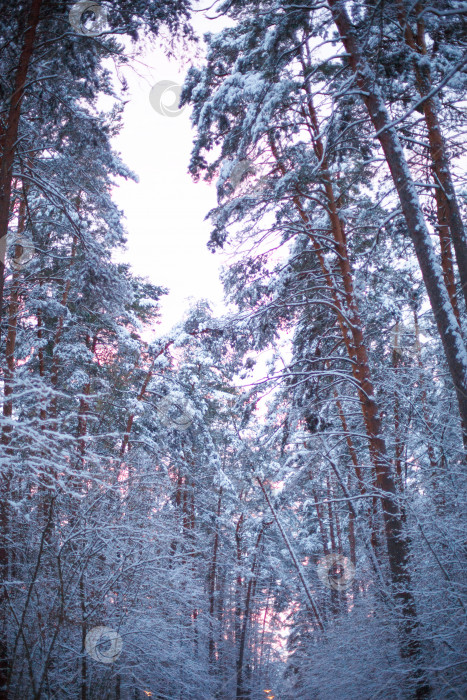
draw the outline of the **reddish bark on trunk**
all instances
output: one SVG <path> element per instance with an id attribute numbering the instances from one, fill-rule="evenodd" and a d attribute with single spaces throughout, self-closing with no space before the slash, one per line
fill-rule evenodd
<path id="1" fill-rule="evenodd" d="M 24 37 L 23 47 L 15 77 L 13 93 L 10 100 L 10 106 L 6 126 L 0 140 L 0 274 L 0 322 L 2 317 L 5 267 L 6 238 L 8 230 L 13 176 L 13 166 L 16 150 L 19 123 L 21 114 L 21 108 L 28 71 L 34 47 L 40 12 L 43 0 L 32 0 L 27 21 L 27 27 Z"/>

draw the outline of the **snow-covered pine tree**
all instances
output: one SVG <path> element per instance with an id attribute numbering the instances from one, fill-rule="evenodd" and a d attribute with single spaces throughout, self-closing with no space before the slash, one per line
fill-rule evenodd
<path id="1" fill-rule="evenodd" d="M 359 539 L 386 612 L 399 629 L 400 649 L 407 675 L 406 690 L 421 697 L 430 692 L 424 668 L 432 651 L 421 640 L 426 634 L 417 620 L 413 577 L 417 569 L 410 565 L 408 540 L 416 541 L 410 557 L 430 546 L 418 528 L 425 485 L 436 483 L 443 458 L 433 448 L 432 396 L 422 378 L 437 373 L 439 340 L 443 342 L 452 380 L 445 383 L 441 392 L 450 403 L 455 390 L 463 417 L 462 368 L 463 342 L 434 248 L 429 263 L 421 252 L 412 216 L 424 217 L 418 201 L 406 207 L 405 191 L 390 179 L 392 149 L 400 135 L 394 126 L 392 147 L 379 150 L 365 100 L 368 90 L 355 83 L 331 26 L 343 13 L 344 3 L 329 3 L 331 9 L 269 3 L 249 6 L 230 4 L 227 12 L 236 23 L 217 36 L 209 36 L 207 68 L 189 72 L 184 95 L 194 105 L 193 120 L 197 130 L 191 168 L 194 176 L 211 180 L 218 174 L 219 207 L 213 214 L 212 248 L 235 242 L 236 250 L 246 250 L 226 274 L 227 293 L 250 318 L 252 348 L 265 349 L 295 332 L 289 363 L 279 353 L 276 361 L 284 366 L 269 373 L 269 386 L 283 382 L 288 389 L 284 444 L 304 441 L 305 453 L 319 440 L 312 453 L 333 475 L 319 484 L 329 502 L 332 484 L 360 507 L 343 515 L 349 529 L 349 551 L 358 515 Z M 462 462 L 462 442 L 458 423 L 447 420 L 453 463 Z M 370 12 L 354 3 L 357 28 L 371 36 Z M 401 414 L 401 402 L 408 409 L 407 368 L 420 410 Z M 419 160 L 410 160 L 411 175 L 401 148 L 397 166 L 405 169 L 407 183 L 420 172 Z M 432 341 L 422 354 L 418 316 L 424 305 L 424 326 Z M 328 511 L 331 546 L 340 526 L 333 508 Z M 413 329 L 404 335 L 403 349 L 393 341 L 402 320 Z M 333 453 L 341 449 L 349 473 L 342 475 Z M 402 617 L 393 614 L 388 578 Z M 297 437 L 296 428 L 311 432 L 316 439 Z M 416 246 L 417 260 L 408 245 L 407 230 Z M 406 508 L 417 500 L 417 512 L 409 518 Z M 389 85 L 372 77 L 371 90 Z M 235 176 L 241 163 L 248 163 L 239 180 Z M 434 318 L 426 310 L 427 296 L 434 310 Z M 429 220 L 420 225 L 427 240 Z M 254 172 L 267 178 L 255 185 Z M 360 53 L 356 64 L 363 65 L 367 55 Z M 433 338 L 434 319 L 440 335 Z M 445 318 L 440 322 L 440 297 Z M 420 462 L 427 466 L 421 479 Z M 316 505 L 318 523 L 323 516 Z M 402 200 L 402 217 L 396 198 Z M 354 407 L 361 405 L 360 419 Z M 436 423 L 444 422 L 436 411 Z"/>

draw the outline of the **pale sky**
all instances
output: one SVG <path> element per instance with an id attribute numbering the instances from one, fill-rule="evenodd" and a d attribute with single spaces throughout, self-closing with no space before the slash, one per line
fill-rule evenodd
<path id="1" fill-rule="evenodd" d="M 219 280 L 219 271 L 223 255 L 209 253 L 206 245 L 209 239 L 210 225 L 204 218 L 209 210 L 216 205 L 215 187 L 202 182 L 195 184 L 187 172 L 193 135 L 189 107 L 176 116 L 162 116 L 151 106 L 149 95 L 153 85 L 162 80 L 171 80 L 182 85 L 187 68 L 175 59 L 169 62 L 160 48 L 156 47 L 133 63 L 133 69 L 126 68 L 124 72 L 129 88 L 122 132 L 113 142 L 114 148 L 120 152 L 123 160 L 140 178 L 139 183 L 123 182 L 114 192 L 114 200 L 125 213 L 128 236 L 127 252 L 124 256 L 136 273 L 147 277 L 154 283 L 170 287 L 170 294 L 164 298 L 162 305 L 162 323 L 157 332 L 166 332 L 181 318 L 189 303 L 188 298 L 210 298 L 217 313 L 222 313 L 222 286 Z M 197 29 L 216 31 L 221 26 L 219 21 L 209 22 L 198 15 L 194 18 Z M 168 107 L 173 103 L 174 93 L 168 93 L 163 101 Z"/>

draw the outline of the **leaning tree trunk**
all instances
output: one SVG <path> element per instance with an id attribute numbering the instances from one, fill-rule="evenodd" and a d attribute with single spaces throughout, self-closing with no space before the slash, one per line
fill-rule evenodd
<path id="1" fill-rule="evenodd" d="M 398 0 L 399 21 L 404 31 L 404 37 L 407 44 L 414 53 L 414 66 L 417 89 L 421 97 L 425 98 L 422 106 L 427 130 L 438 203 L 438 209 L 446 219 L 453 243 L 465 304 L 467 310 L 467 238 L 451 174 L 449 158 L 439 119 L 438 99 L 435 95 L 429 96 L 432 89 L 432 79 L 430 65 L 426 59 L 421 61 L 419 59 L 427 54 L 424 32 L 423 20 L 418 18 L 416 35 L 412 30 L 407 18 L 402 0 Z"/>
<path id="2" fill-rule="evenodd" d="M 417 192 L 399 139 L 377 84 L 376 77 L 361 51 L 356 36 L 342 0 L 327 0 L 335 23 L 346 51 L 350 66 L 356 77 L 356 81 L 381 145 L 395 186 L 398 194 L 408 231 L 412 240 L 444 349 L 445 356 L 456 392 L 463 429 L 464 441 L 467 445 L 467 353 L 443 278 L 443 274 L 437 258 L 423 214 Z"/>
<path id="3" fill-rule="evenodd" d="M 344 341 L 353 364 L 353 373 L 359 387 L 359 397 L 366 429 L 370 454 L 375 467 L 376 481 L 375 486 L 379 489 L 383 514 L 384 528 L 391 574 L 396 599 L 401 607 L 401 655 L 415 665 L 414 676 L 420 698 L 430 692 L 420 669 L 420 635 L 415 603 L 411 589 L 411 579 L 408 567 L 409 543 L 404 531 L 404 514 L 400 508 L 395 480 L 391 463 L 388 457 L 382 431 L 382 422 L 370 371 L 369 360 L 363 333 L 363 326 L 353 288 L 353 280 L 344 229 L 340 219 L 331 177 L 319 131 L 316 115 L 311 96 L 307 93 L 307 105 L 311 126 L 310 133 L 321 170 L 323 185 L 326 193 L 328 214 L 337 254 L 337 263 L 344 290 L 345 309 L 336 294 L 332 296 L 338 310 L 338 318 Z M 317 244 L 310 230 L 311 222 L 298 197 L 292 197 L 316 251 Z M 332 292 L 333 280 L 323 267 L 326 281 Z M 271 142 L 271 148 L 282 171 L 279 155 Z M 346 318 L 351 320 L 347 326 Z"/>

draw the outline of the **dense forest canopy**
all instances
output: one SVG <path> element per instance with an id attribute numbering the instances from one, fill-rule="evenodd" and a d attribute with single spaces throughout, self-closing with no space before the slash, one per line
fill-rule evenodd
<path id="1" fill-rule="evenodd" d="M 0 698 L 227 700 L 351 700 L 467 697 L 466 575 L 467 355 L 466 6 L 457 0 L 230 0 L 201 8 L 182 0 L 65 3 L 61 0 L 2 0 L 0 16 L 0 335 L 2 422 L 0 428 Z M 218 205 L 206 215 L 211 223 L 210 250 L 227 254 L 222 276 L 228 313 L 216 317 L 207 299 L 182 310 L 170 334 L 157 331 L 164 286 L 139 276 L 114 257 L 132 243 L 114 194 L 118 181 L 135 177 L 112 145 L 124 122 L 124 104 L 110 68 L 130 64 L 130 46 L 160 46 L 174 60 L 191 61 L 183 89 L 163 81 L 151 97 L 152 106 L 170 88 L 191 111 L 194 143 L 188 172 L 216 188 Z M 224 30 L 196 36 L 196 14 L 225 19 Z"/>

